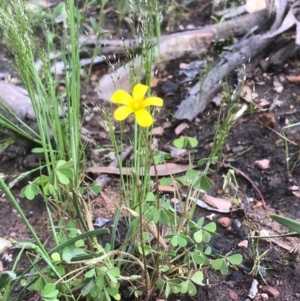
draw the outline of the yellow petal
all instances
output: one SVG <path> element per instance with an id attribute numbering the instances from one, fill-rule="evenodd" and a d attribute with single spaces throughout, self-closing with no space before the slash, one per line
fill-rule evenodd
<path id="1" fill-rule="evenodd" d="M 143 107 L 151 106 L 154 105 L 152 106 L 157 106 L 161 107 L 163 104 L 163 99 L 162 99 L 158 97 L 150 97 L 146 99 L 143 102 Z"/>
<path id="2" fill-rule="evenodd" d="M 117 121 L 121 121 L 125 119 L 132 113 L 133 113 L 133 111 L 130 107 L 126 106 L 122 106 L 118 108 L 114 111 L 114 117 Z"/>
<path id="3" fill-rule="evenodd" d="M 112 95 L 111 100 L 114 103 L 120 104 L 127 105 L 131 102 L 132 102 L 132 98 L 130 94 L 123 90 L 118 90 Z"/>
<path id="4" fill-rule="evenodd" d="M 133 112 L 135 113 L 136 120 L 139 125 L 143 127 L 147 127 L 151 125 L 153 123 L 153 119 L 151 115 L 147 110 L 143 109 Z"/>
<path id="5" fill-rule="evenodd" d="M 134 101 L 139 101 L 143 100 L 147 91 L 149 87 L 145 85 L 139 84 L 137 84 L 133 89 L 132 94 Z"/>

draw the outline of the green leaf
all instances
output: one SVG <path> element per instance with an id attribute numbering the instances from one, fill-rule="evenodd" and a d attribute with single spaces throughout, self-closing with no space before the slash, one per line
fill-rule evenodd
<path id="1" fill-rule="evenodd" d="M 168 186 L 172 183 L 172 179 L 170 178 L 162 178 L 159 180 L 159 184 L 163 186 Z"/>
<path id="2" fill-rule="evenodd" d="M 77 240 L 75 243 L 75 247 L 78 248 L 83 248 L 85 245 L 84 240 L 80 239 L 81 240 Z"/>
<path id="3" fill-rule="evenodd" d="M 191 148 L 195 148 L 198 144 L 198 140 L 196 138 L 192 137 L 186 137 L 187 141 L 187 145 L 191 146 L 189 147 Z"/>
<path id="4" fill-rule="evenodd" d="M 95 273 L 95 269 L 93 268 L 91 269 L 84 274 L 85 279 L 86 278 L 90 278 L 94 277 Z"/>
<path id="5" fill-rule="evenodd" d="M 76 256 L 87 255 L 91 254 L 86 250 L 81 248 L 77 248 L 75 249 L 69 250 L 64 252 L 62 255 L 62 259 L 67 262 L 71 262 L 73 258 L 78 257 Z"/>
<path id="6" fill-rule="evenodd" d="M 221 274 L 223 275 L 227 275 L 228 273 L 228 268 L 227 264 L 225 260 L 224 259 L 221 267 Z"/>
<path id="7" fill-rule="evenodd" d="M 173 141 L 173 145 L 177 148 L 182 149 L 186 147 L 187 146 L 187 142 L 185 138 L 186 137 L 181 137 L 179 138 L 178 138 Z"/>
<path id="8" fill-rule="evenodd" d="M 165 291 L 165 297 L 168 298 L 168 296 L 169 296 L 171 292 L 171 288 L 169 283 L 167 281 Z"/>
<path id="9" fill-rule="evenodd" d="M 199 285 L 203 285 L 203 280 L 204 278 L 203 273 L 202 271 L 198 271 L 195 273 L 194 274 L 191 279 L 193 282 Z"/>
<path id="10" fill-rule="evenodd" d="M 104 274 L 103 274 L 101 275 L 100 275 L 96 281 L 96 283 L 97 287 L 102 288 L 104 288 L 107 284 L 108 281 L 107 280 Z"/>
<path id="11" fill-rule="evenodd" d="M 120 269 L 118 267 L 114 267 L 110 269 L 106 272 L 109 274 L 115 277 L 121 276 L 120 275 Z"/>
<path id="12" fill-rule="evenodd" d="M 59 182 L 62 184 L 66 185 L 70 183 L 70 181 L 68 177 L 63 173 L 57 170 L 56 172 L 56 176 L 57 176 Z"/>
<path id="13" fill-rule="evenodd" d="M 44 149 L 42 148 L 41 148 L 35 147 L 37 148 L 33 148 L 31 151 L 31 153 L 44 153 Z"/>
<path id="14" fill-rule="evenodd" d="M 209 223 L 203 227 L 204 230 L 215 233 L 217 228 L 216 229 L 216 224 L 215 222 L 211 222 Z"/>
<path id="15" fill-rule="evenodd" d="M 81 289 L 81 295 L 84 297 L 88 295 L 95 286 L 95 281 L 93 279 L 89 282 L 88 283 L 88 284 Z"/>
<path id="16" fill-rule="evenodd" d="M 54 264 L 62 262 L 61 261 L 61 257 L 59 253 L 57 252 L 55 252 L 51 254 L 51 258 Z"/>
<path id="17" fill-rule="evenodd" d="M 179 283 L 175 283 L 169 282 L 168 283 L 170 286 L 172 292 L 176 294 L 180 292 L 181 288 L 181 285 Z"/>
<path id="18" fill-rule="evenodd" d="M 223 263 L 225 260 L 224 258 L 221 258 L 213 260 L 212 264 L 212 268 L 216 270 L 220 270 L 222 267 Z"/>
<path id="19" fill-rule="evenodd" d="M 202 228 L 204 221 L 204 217 L 201 217 L 197 222 L 197 225 L 200 227 L 198 228 Z"/>
<path id="20" fill-rule="evenodd" d="M 203 232 L 204 231 L 200 230 L 196 232 L 195 232 L 193 236 L 195 241 L 195 242 L 200 243 L 203 241 Z"/>
<path id="21" fill-rule="evenodd" d="M 183 294 L 187 293 L 189 286 L 190 281 L 188 280 L 181 282 L 181 288 L 180 292 Z"/>
<path id="22" fill-rule="evenodd" d="M 205 263 L 206 261 L 207 263 L 207 259 L 205 257 L 198 254 L 192 254 L 193 261 L 197 264 L 200 265 Z"/>
<path id="23" fill-rule="evenodd" d="M 74 166 L 74 162 L 70 160 L 71 161 L 66 162 L 65 160 L 58 160 L 56 165 L 56 169 L 58 170 L 65 169 L 69 169 L 73 167 Z"/>
<path id="24" fill-rule="evenodd" d="M 192 282 L 189 281 L 188 290 L 188 295 L 191 296 L 195 296 L 197 292 L 197 290 L 195 286 Z"/>
<path id="25" fill-rule="evenodd" d="M 198 161 L 198 165 L 201 166 L 205 165 L 208 159 L 207 158 L 203 158 Z"/>
<path id="26" fill-rule="evenodd" d="M 243 259 L 242 255 L 240 254 L 233 254 L 235 255 L 228 256 L 227 259 L 230 263 L 234 265 L 241 264 Z"/>
<path id="27" fill-rule="evenodd" d="M 102 189 L 102 187 L 98 185 L 91 185 L 93 186 L 89 186 L 90 191 L 96 195 L 100 193 Z"/>
<path id="28" fill-rule="evenodd" d="M 184 236 L 178 235 L 174 235 L 172 239 L 171 238 L 171 243 L 175 248 L 178 244 L 178 246 L 183 247 L 187 245 L 187 241 L 186 238 L 182 237 Z"/>
<path id="29" fill-rule="evenodd" d="M 44 279 L 42 277 L 38 277 L 38 279 L 34 282 L 33 287 L 34 290 L 37 291 L 42 291 L 43 287 L 44 287 L 45 283 Z"/>
<path id="30" fill-rule="evenodd" d="M 45 285 L 42 291 L 42 297 L 46 299 L 52 299 L 56 298 L 59 292 L 56 288 L 55 284 L 51 283 L 49 283 Z"/>
<path id="31" fill-rule="evenodd" d="M 188 170 L 186 173 L 186 178 L 191 181 L 195 181 L 198 177 L 200 174 L 200 172 L 196 170 L 190 169 L 192 170 Z"/>
<path id="32" fill-rule="evenodd" d="M 194 188 L 198 188 L 206 191 L 210 189 L 212 185 L 212 183 L 210 179 L 204 174 L 202 174 L 199 178 L 194 185 Z"/>
<path id="33" fill-rule="evenodd" d="M 206 232 L 207 231 L 203 231 L 203 242 L 207 243 L 211 240 L 211 236 L 210 233 Z"/>
<path id="34" fill-rule="evenodd" d="M 281 216 L 275 215 L 270 215 L 270 218 L 291 230 L 296 232 L 300 234 L 300 222 L 298 222 L 294 220 Z"/>

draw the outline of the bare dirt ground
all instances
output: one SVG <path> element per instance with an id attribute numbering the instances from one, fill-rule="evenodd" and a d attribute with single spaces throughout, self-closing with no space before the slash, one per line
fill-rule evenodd
<path id="1" fill-rule="evenodd" d="M 294 57 L 282 69 L 266 71 L 258 70 L 256 74 L 249 77 L 248 82 L 254 83 L 257 103 L 265 99 L 268 103 L 262 108 L 256 108 L 253 104 L 253 112 L 246 114 L 236 122 L 229 134 L 224 151 L 224 160 L 238 171 L 242 171 L 256 186 L 265 200 L 266 208 L 261 205 L 261 198 L 250 182 L 242 175 L 236 174 L 238 185 L 238 195 L 246 205 L 242 211 L 225 214 L 216 213 L 213 219 L 217 221 L 222 217 L 228 217 L 233 224 L 229 229 L 218 224 L 218 236 L 213 238 L 211 246 L 217 253 L 226 254 L 231 251 L 241 253 L 244 259 L 243 264 L 238 271 L 231 270 L 226 277 L 214 271 L 206 271 L 207 284 L 203 287 L 199 287 L 197 296 L 191 297 L 177 295 L 171 296 L 168 300 L 200 300 L 207 301 L 246 300 L 253 280 L 257 279 L 260 285 L 259 289 L 261 293 L 266 292 L 270 300 L 300 300 L 300 266 L 297 252 L 291 252 L 288 240 L 283 242 L 248 239 L 248 235 L 263 228 L 268 228 L 268 214 L 273 213 L 280 214 L 293 219 L 300 220 L 300 209 L 299 194 L 293 192 L 300 184 L 299 160 L 300 128 L 282 129 L 286 125 L 300 121 L 300 92 L 299 83 L 287 80 L 286 75 L 299 75 L 300 57 Z M 172 120 L 172 116 L 188 86 L 179 88 L 172 93 L 166 93 L 164 82 L 160 81 L 154 88 L 158 95 L 164 98 L 164 107 L 157 115 L 156 128 L 170 120 L 171 124 L 161 135 L 157 136 L 159 149 L 171 144 L 174 139 L 182 134 L 198 138 L 199 144 L 194 155 L 196 159 L 207 157 L 214 137 L 215 128 L 221 107 L 212 104 L 192 122 Z M 98 148 L 107 147 L 106 155 L 111 151 L 111 144 L 105 128 L 104 119 L 97 107 L 107 105 L 100 102 L 94 89 L 95 82 L 106 68 L 105 64 L 93 67 L 93 80 L 82 82 L 82 103 L 95 113 L 83 126 L 92 132 Z M 0 237 L 31 241 L 31 238 L 21 220 L 3 196 L 0 200 Z M 18 199 L 27 216 L 41 238 L 46 242 L 49 236 L 47 220 L 42 199 L 27 201 L 18 196 L 25 183 L 21 182 L 14 189 L 14 194 Z M 18 142 L 21 148 L 11 148 L 2 156 L 0 171 L 10 177 L 29 168 L 24 161 L 31 148 L 26 142 Z M 112 217 L 114 212 L 114 199 L 119 196 L 117 175 L 100 197 L 94 203 L 94 217 Z M 207 24 L 210 12 L 196 6 L 193 14 L 191 13 L 181 22 L 181 26 Z M 175 85 L 182 79 L 179 74 L 181 63 L 190 63 L 188 56 L 169 64 L 163 72 L 163 77 L 172 77 L 167 80 Z M 224 197 L 222 190 L 223 180 L 222 175 L 226 174 L 229 168 L 225 164 L 221 169 L 210 175 L 213 183 L 210 195 Z M 261 262 L 263 278 L 256 274 L 251 273 L 256 258 L 253 253 L 256 247 L 262 255 L 263 251 L 270 250 Z M 106 166 L 110 160 L 101 153 L 94 155 L 91 159 Z M 268 169 L 262 170 L 255 165 L 256 160 L 268 159 L 271 163 Z M 195 217 L 209 216 L 212 212 L 197 207 Z M 279 78 L 283 89 L 281 93 L 274 91 L 274 77 Z M 184 122 L 189 126 L 177 136 L 175 132 L 176 127 Z M 284 132 L 288 139 L 289 153 L 279 134 Z M 249 242 L 248 248 L 239 247 L 238 245 L 243 239 Z M 112 23 L 108 23 L 117 36 L 118 29 Z M 132 127 L 128 124 L 128 137 Z M 8 263 L 4 263 L 4 268 L 8 267 Z M 254 300 L 267 300 L 260 298 Z M 274 109 L 270 110 L 274 103 Z"/>

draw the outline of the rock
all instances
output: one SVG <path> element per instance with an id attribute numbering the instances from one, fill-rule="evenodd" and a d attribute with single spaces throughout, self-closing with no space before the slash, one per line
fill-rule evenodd
<path id="1" fill-rule="evenodd" d="M 280 293 L 279 292 L 278 290 L 273 287 L 269 286 L 261 286 L 260 288 L 262 292 L 268 294 L 268 295 L 273 297 L 276 298 L 278 297 Z"/>
<path id="2" fill-rule="evenodd" d="M 266 159 L 261 159 L 263 160 L 259 160 L 255 161 L 255 166 L 256 166 L 260 169 L 264 170 L 269 168 L 270 162 L 270 160 Z"/>
<path id="3" fill-rule="evenodd" d="M 238 245 L 238 247 L 247 249 L 248 247 L 248 240 L 245 240 L 241 241 Z"/>
<path id="4" fill-rule="evenodd" d="M 228 292 L 229 298 L 234 301 L 239 301 L 239 298 L 237 294 L 231 289 L 229 289 Z"/>
<path id="5" fill-rule="evenodd" d="M 226 217 L 222 217 L 218 219 L 217 222 L 222 226 L 226 228 L 227 228 L 231 225 L 232 221 L 230 218 Z"/>

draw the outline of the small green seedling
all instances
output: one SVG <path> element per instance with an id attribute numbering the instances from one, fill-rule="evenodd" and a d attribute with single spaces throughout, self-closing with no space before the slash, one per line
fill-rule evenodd
<path id="1" fill-rule="evenodd" d="M 179 138 L 174 140 L 173 143 L 173 145 L 177 148 L 181 149 L 186 148 L 195 148 L 198 144 L 198 140 L 196 138 L 192 137 L 183 136 Z"/>
<path id="2" fill-rule="evenodd" d="M 220 270 L 221 274 L 223 275 L 227 275 L 228 273 L 228 267 L 229 265 L 236 269 L 236 265 L 241 264 L 243 259 L 241 254 L 237 254 L 231 255 L 229 256 L 230 253 L 220 258 L 216 259 L 212 262 L 212 268 L 216 270 Z"/>

